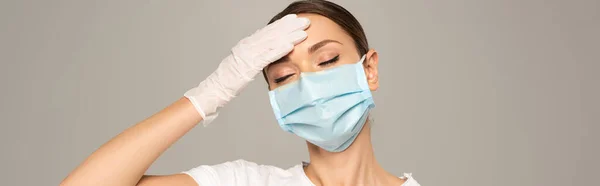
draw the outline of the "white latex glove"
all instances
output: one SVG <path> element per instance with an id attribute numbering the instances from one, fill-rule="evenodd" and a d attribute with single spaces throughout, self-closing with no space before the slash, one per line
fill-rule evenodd
<path id="1" fill-rule="evenodd" d="M 260 29 L 250 36 L 243 39 L 234 46 L 230 55 L 223 59 L 217 69 L 196 87 L 186 92 L 184 96 L 188 98 L 202 117 L 205 126 L 217 117 L 218 113 L 217 109 L 222 107 L 237 95 L 257 74 L 261 73 L 263 68 L 269 64 L 283 57 L 293 50 L 294 45 L 302 41 L 308 36 L 304 30 L 309 26 L 310 22 L 307 18 L 300 18 L 294 14 L 290 14 Z"/>

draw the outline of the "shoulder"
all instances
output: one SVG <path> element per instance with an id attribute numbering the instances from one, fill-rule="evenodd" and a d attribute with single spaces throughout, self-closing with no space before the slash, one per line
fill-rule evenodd
<path id="1" fill-rule="evenodd" d="M 249 186 L 250 185 L 275 185 L 285 183 L 294 179 L 298 175 L 294 174 L 293 168 L 285 170 L 275 166 L 258 164 L 254 162 L 238 159 L 239 160 L 230 161 L 214 165 L 202 165 L 183 172 L 184 173 L 190 176 L 201 186 L 208 185 Z"/>

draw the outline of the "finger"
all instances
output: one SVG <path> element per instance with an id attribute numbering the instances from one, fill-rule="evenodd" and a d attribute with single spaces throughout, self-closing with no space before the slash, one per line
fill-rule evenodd
<path id="1" fill-rule="evenodd" d="M 294 45 L 292 43 L 286 42 L 276 42 L 266 49 L 265 51 L 261 56 L 263 62 L 265 62 L 265 63 L 261 65 L 265 66 L 275 61 L 280 59 L 288 54 L 294 49 Z"/>
<path id="2" fill-rule="evenodd" d="M 257 38 L 259 41 L 264 42 L 279 40 L 286 40 L 285 37 L 294 32 L 299 31 L 305 31 L 302 29 L 308 27 L 309 22 L 307 18 L 303 18 L 303 20 L 299 19 L 293 20 L 288 21 L 287 23 L 282 23 L 282 25 L 278 25 L 278 28 L 272 28 L 274 29 L 269 32 L 263 34 L 265 35 L 261 38 Z"/>
<path id="3" fill-rule="evenodd" d="M 287 23 L 286 27 L 284 31 L 291 31 L 289 32 L 300 30 L 304 30 L 309 27 L 310 23 L 310 20 L 307 18 L 303 17 L 299 17 L 291 21 L 285 22 L 286 23 Z"/>
<path id="4" fill-rule="evenodd" d="M 275 61 L 281 58 L 290 53 L 293 49 L 295 45 L 301 42 L 307 38 L 307 33 L 303 30 L 291 33 L 286 36 L 280 38 L 276 38 L 270 41 L 268 41 L 261 45 L 265 46 L 264 51 L 261 56 L 263 60 L 261 60 L 267 63 L 265 65 Z"/>
<path id="5" fill-rule="evenodd" d="M 295 14 L 287 14 L 287 15 L 271 23 L 259 30 L 255 33 L 255 36 L 260 37 L 264 37 L 274 29 L 279 27 L 286 22 L 290 21 L 297 18 L 297 15 Z"/>
<path id="6" fill-rule="evenodd" d="M 310 24 L 310 20 L 307 18 L 295 18 L 281 23 L 281 25 L 278 25 L 271 30 L 269 32 L 267 36 L 270 37 L 269 39 L 276 37 L 286 36 L 290 33 L 297 31 L 307 29 Z"/>
<path id="7" fill-rule="evenodd" d="M 301 31 L 296 31 L 286 36 L 285 37 L 285 41 L 287 41 L 295 45 L 301 42 L 307 38 L 307 32 L 303 30 L 299 30 Z"/>
<path id="8" fill-rule="evenodd" d="M 261 35 L 260 41 L 261 40 L 270 40 L 274 38 L 285 36 L 295 31 L 307 29 L 310 24 L 310 20 L 307 18 L 301 18 L 297 17 L 299 18 L 292 18 L 285 20 L 281 20 L 283 21 L 279 24 L 275 25 L 268 30 L 264 31 Z"/>

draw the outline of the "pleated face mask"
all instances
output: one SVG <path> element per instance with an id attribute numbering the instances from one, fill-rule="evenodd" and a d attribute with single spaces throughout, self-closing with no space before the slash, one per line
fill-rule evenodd
<path id="1" fill-rule="evenodd" d="M 333 68 L 317 72 L 302 72 L 298 80 L 277 88 L 269 92 L 270 102 L 277 120 L 281 128 L 300 137 L 321 148 L 331 152 L 341 152 L 348 148 L 355 139 L 365 123 L 369 112 L 375 105 L 368 85 L 363 66 L 364 54 L 358 63 L 343 65 Z"/>

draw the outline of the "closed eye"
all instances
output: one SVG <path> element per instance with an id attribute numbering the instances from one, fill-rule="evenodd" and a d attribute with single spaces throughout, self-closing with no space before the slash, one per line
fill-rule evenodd
<path id="1" fill-rule="evenodd" d="M 333 64 L 339 60 L 339 55 L 338 55 L 333 58 L 329 60 L 319 63 L 319 66 L 327 66 Z"/>
<path id="2" fill-rule="evenodd" d="M 284 81 L 290 77 L 294 75 L 295 74 L 289 74 L 282 77 L 278 78 L 277 78 L 273 81 L 276 83 L 280 83 Z"/>

